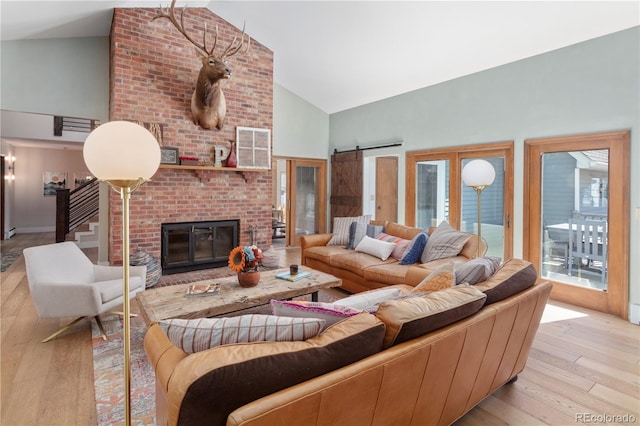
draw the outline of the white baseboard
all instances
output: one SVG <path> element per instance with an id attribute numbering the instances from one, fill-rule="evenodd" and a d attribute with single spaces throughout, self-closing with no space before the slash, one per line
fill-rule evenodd
<path id="1" fill-rule="evenodd" d="M 55 232 L 56 230 L 55 226 L 51 226 L 53 227 L 30 227 L 18 228 L 16 229 L 16 233 L 32 233 L 51 232 Z"/>
<path id="2" fill-rule="evenodd" d="M 12 237 L 16 234 L 16 230 L 15 228 L 11 228 L 10 230 L 5 232 L 4 235 L 4 239 L 9 239 Z"/>
<path id="3" fill-rule="evenodd" d="M 640 304 L 631 304 L 630 302 L 629 309 L 629 322 L 634 323 L 632 324 L 640 325 Z"/>

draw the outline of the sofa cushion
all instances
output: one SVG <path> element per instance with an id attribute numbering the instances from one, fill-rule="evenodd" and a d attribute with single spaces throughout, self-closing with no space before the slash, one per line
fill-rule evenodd
<path id="1" fill-rule="evenodd" d="M 373 266 L 386 265 L 397 263 L 396 259 L 389 258 L 384 261 L 374 256 L 365 253 L 357 252 L 345 252 L 341 256 L 332 256 L 330 266 L 333 268 L 338 268 L 346 270 L 362 276 L 363 271 Z"/>
<path id="2" fill-rule="evenodd" d="M 184 391 L 178 414 L 180 424 L 226 425 L 228 415 L 237 408 L 271 394 L 351 364 L 381 351 L 384 334 L 384 325 L 372 315 L 364 313 L 347 319 L 330 327 L 319 335 L 305 341 L 291 342 L 264 342 L 248 344 L 220 346 L 185 358 L 176 366 L 173 379 L 181 378 L 181 386 L 176 392 Z M 178 419 L 170 419 L 169 423 L 177 423 Z M 169 400 L 173 396 L 170 389 Z"/>
<path id="3" fill-rule="evenodd" d="M 481 309 L 487 296 L 475 287 L 466 285 L 461 285 L 452 288 L 415 297 L 403 297 L 397 300 L 386 301 L 381 303 L 375 315 L 384 322 L 386 327 L 384 343 L 385 348 L 420 336 L 469 316 Z"/>
<path id="4" fill-rule="evenodd" d="M 455 267 L 453 261 L 441 266 L 435 270 L 414 287 L 412 291 L 414 293 L 429 291 L 438 291 L 453 287 L 455 284 L 455 274 L 454 269 Z"/>
<path id="5" fill-rule="evenodd" d="M 425 269 L 431 272 L 442 266 L 450 263 L 454 263 L 454 269 L 460 266 L 469 261 L 469 259 L 463 256 L 453 256 L 455 257 L 446 258 L 435 260 L 425 264 L 423 263 L 419 263 L 413 266 Z"/>
<path id="6" fill-rule="evenodd" d="M 478 256 L 478 245 L 479 239 L 477 235 L 473 234 L 471 236 L 464 245 L 462 249 L 458 255 L 463 256 L 469 259 L 474 258 Z M 480 253 L 482 256 L 486 254 L 487 248 L 487 244 L 483 237 L 483 241 Z"/>
<path id="7" fill-rule="evenodd" d="M 365 280 L 384 283 L 389 285 L 402 284 L 408 283 L 406 277 L 409 270 L 412 266 L 410 265 L 400 265 L 399 262 L 391 258 L 387 260 L 388 263 L 373 265 L 366 267 L 361 274 Z"/>
<path id="8" fill-rule="evenodd" d="M 416 235 L 423 231 L 419 228 L 407 226 L 392 222 L 386 224 L 385 231 L 388 234 L 409 240 L 413 239 Z"/>
<path id="9" fill-rule="evenodd" d="M 392 257 L 398 260 L 401 260 L 405 251 L 406 251 L 412 240 L 405 239 L 382 232 L 377 235 L 375 239 L 395 244 L 391 254 Z"/>
<path id="10" fill-rule="evenodd" d="M 421 232 L 414 237 L 411 241 L 409 245 L 406 249 L 402 256 L 400 264 L 403 265 L 409 265 L 417 263 L 420 260 L 428 239 L 427 233 Z"/>
<path id="11" fill-rule="evenodd" d="M 315 318 L 325 320 L 324 328 L 344 319 L 361 313 L 362 309 L 356 309 L 346 306 L 335 305 L 330 303 L 302 301 L 285 301 L 272 299 L 270 304 L 273 315 L 286 317 L 301 318 Z"/>
<path id="12" fill-rule="evenodd" d="M 369 312 L 377 308 L 377 307 L 381 302 L 395 298 L 401 295 L 402 292 L 400 288 L 382 288 L 352 295 L 338 300 L 332 303 L 335 306 L 346 306 L 354 309 L 365 310 Z"/>
<path id="13" fill-rule="evenodd" d="M 475 258 L 459 266 L 455 270 L 455 280 L 456 284 L 468 283 L 468 284 L 473 285 L 486 280 L 494 274 L 500 264 L 500 259 L 496 257 L 478 257 L 480 258 Z"/>
<path id="14" fill-rule="evenodd" d="M 350 253 L 340 246 L 313 246 L 305 249 L 305 257 L 317 260 L 322 262 L 328 265 L 331 265 L 331 259 L 336 256 L 344 255 Z"/>
<path id="15" fill-rule="evenodd" d="M 349 217 L 335 217 L 333 220 L 332 237 L 328 243 L 328 245 L 337 245 L 346 246 L 348 242 L 349 238 L 349 230 L 352 222 L 357 222 L 367 224 L 371 218 L 371 215 L 363 215 L 365 216 Z"/>
<path id="16" fill-rule="evenodd" d="M 376 257 L 383 261 L 388 259 L 391 254 L 396 246 L 396 244 L 392 242 L 389 242 L 374 238 L 364 236 L 363 238 L 356 248 L 356 251 L 368 254 Z"/>
<path id="17" fill-rule="evenodd" d="M 459 231 L 450 226 L 447 222 L 442 222 L 429 237 L 422 258 L 422 263 L 426 263 L 435 260 L 457 256 L 471 236 L 469 233 Z"/>
<path id="18" fill-rule="evenodd" d="M 252 314 L 226 318 L 172 319 L 159 321 L 159 325 L 174 345 L 189 354 L 205 350 L 217 346 L 229 344 L 265 341 L 296 341 L 305 340 L 317 335 L 325 326 L 325 320 L 316 318 L 296 318 L 267 315 Z"/>
<path id="19" fill-rule="evenodd" d="M 537 272 L 530 262 L 520 259 L 513 258 L 508 260 L 487 280 L 477 284 L 476 287 L 487 295 L 486 305 L 494 303 L 509 297 L 529 287 L 533 286 L 537 279 Z"/>

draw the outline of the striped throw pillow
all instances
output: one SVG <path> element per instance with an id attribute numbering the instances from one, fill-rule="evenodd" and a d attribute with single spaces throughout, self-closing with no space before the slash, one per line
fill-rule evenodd
<path id="1" fill-rule="evenodd" d="M 455 276 L 456 284 L 468 283 L 468 284 L 473 285 L 486 280 L 493 275 L 500 265 L 500 258 L 496 257 L 478 257 L 480 258 L 475 258 L 457 267 L 455 271 Z"/>
<path id="2" fill-rule="evenodd" d="M 159 321 L 159 325 L 173 344 L 185 352 L 190 354 L 221 345 L 265 341 L 273 342 L 292 341 L 302 341 L 315 336 L 324 328 L 325 320 L 316 318 L 294 318 L 268 315 L 250 314 L 232 317 L 190 319 L 171 319 Z"/>
<path id="3" fill-rule="evenodd" d="M 347 306 L 342 306 L 324 302 L 296 301 L 284 301 L 272 299 L 270 304 L 273 315 L 281 315 L 286 317 L 305 318 L 313 318 L 325 320 L 325 328 L 329 327 L 337 322 L 349 317 L 359 314 L 362 310 L 351 308 Z"/>
<path id="4" fill-rule="evenodd" d="M 422 257 L 422 263 L 427 263 L 435 260 L 457 256 L 460 252 L 466 243 L 471 238 L 471 234 L 459 231 L 452 227 L 446 222 L 442 222 L 429 237 L 424 251 Z"/>
<path id="5" fill-rule="evenodd" d="M 371 215 L 363 215 L 365 216 L 351 217 L 335 217 L 333 220 L 332 237 L 328 243 L 328 245 L 339 245 L 346 246 L 349 242 L 349 233 L 350 227 L 353 222 L 368 224 L 371 218 Z"/>
<path id="6" fill-rule="evenodd" d="M 390 256 L 400 261 L 411 242 L 411 240 L 408 240 L 382 232 L 375 236 L 375 238 L 386 242 L 390 242 L 396 244 Z"/>

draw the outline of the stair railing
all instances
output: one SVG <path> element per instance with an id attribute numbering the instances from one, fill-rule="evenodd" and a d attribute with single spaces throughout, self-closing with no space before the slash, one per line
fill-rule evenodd
<path id="1" fill-rule="evenodd" d="M 86 182 L 72 190 L 66 189 L 61 189 L 56 191 L 56 242 L 60 242 L 65 241 L 67 235 L 79 226 L 98 213 L 99 209 L 99 181 L 95 178 L 91 178 Z"/>

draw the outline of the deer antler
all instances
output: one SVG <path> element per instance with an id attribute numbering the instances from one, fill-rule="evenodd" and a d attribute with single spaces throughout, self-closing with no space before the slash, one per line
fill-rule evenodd
<path id="1" fill-rule="evenodd" d="M 243 24 L 242 34 L 239 43 L 238 42 L 237 36 L 235 36 L 229 46 L 225 49 L 220 57 L 221 61 L 228 57 L 232 56 L 236 54 L 243 48 L 244 42 L 245 31 L 245 27 Z M 250 47 L 251 38 L 249 37 L 245 48 L 243 52 L 240 53 L 246 54 Z"/>
<path id="2" fill-rule="evenodd" d="M 205 24 L 205 31 L 203 37 L 203 43 L 202 45 L 198 43 L 185 31 L 184 26 L 184 8 L 182 11 L 180 17 L 180 22 L 176 19 L 175 12 L 175 6 L 176 0 L 172 0 L 171 4 L 167 11 L 161 6 L 156 15 L 152 20 L 153 21 L 160 18 L 166 18 L 177 28 L 180 33 L 184 35 L 187 40 L 192 43 L 195 47 L 203 52 L 209 56 L 213 52 L 213 48 L 210 53 L 206 48 L 206 37 L 207 33 Z M 216 38 L 217 40 L 217 33 Z M 215 49 L 215 42 L 214 47 Z"/>
<path id="3" fill-rule="evenodd" d="M 152 20 L 153 21 L 159 18 L 166 18 L 172 23 L 185 38 L 197 48 L 208 56 L 212 56 L 217 44 L 218 31 L 217 26 L 214 35 L 214 43 L 212 49 L 207 49 L 207 27 L 205 22 L 203 37 L 203 43 L 199 44 L 188 34 L 184 28 L 184 13 L 187 7 L 184 7 L 180 15 L 180 23 L 175 15 L 175 6 L 176 0 L 172 0 L 170 7 L 166 10 L 161 6 Z M 244 42 L 245 30 L 243 25 L 242 35 L 238 44 L 236 36 L 224 51 L 220 57 L 220 60 L 236 54 L 242 49 Z M 250 38 L 243 53 L 247 52 L 250 46 Z"/>

